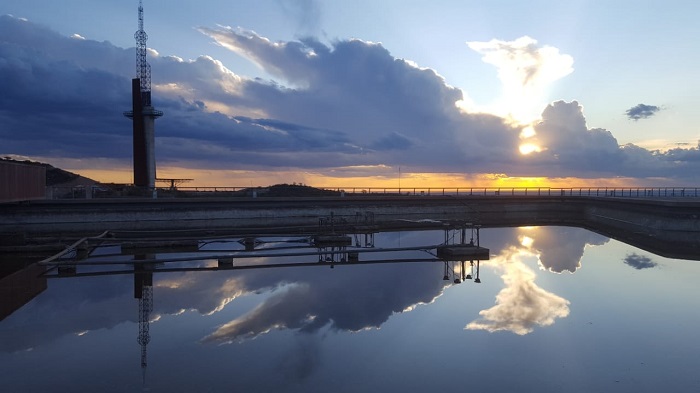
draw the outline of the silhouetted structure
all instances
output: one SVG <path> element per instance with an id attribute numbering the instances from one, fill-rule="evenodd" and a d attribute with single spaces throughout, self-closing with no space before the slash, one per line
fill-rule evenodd
<path id="1" fill-rule="evenodd" d="M 137 341 L 141 348 L 141 366 L 143 374 L 143 382 L 145 386 L 147 363 L 147 346 L 150 341 L 150 315 L 153 308 L 153 273 L 150 269 L 150 265 L 138 264 L 134 264 L 134 297 L 139 300 L 139 332 Z M 137 260 L 153 256 L 140 255 L 133 257 Z"/>
<path id="2" fill-rule="evenodd" d="M 170 185 L 170 190 L 175 190 L 178 185 L 184 183 L 189 182 L 195 180 L 193 179 L 185 179 L 165 178 L 156 178 L 155 181 L 158 182 L 165 183 L 169 183 Z"/>
<path id="3" fill-rule="evenodd" d="M 138 29 L 134 36 L 136 40 L 136 64 L 137 78 L 132 79 L 132 111 L 124 112 L 125 116 L 133 119 L 133 156 L 134 186 L 155 188 L 156 169 L 155 158 L 155 119 L 162 116 L 163 112 L 155 109 L 151 102 L 151 70 L 147 60 L 147 51 L 146 42 L 148 37 L 143 27 L 143 9 L 142 0 L 140 0 L 138 10 Z"/>

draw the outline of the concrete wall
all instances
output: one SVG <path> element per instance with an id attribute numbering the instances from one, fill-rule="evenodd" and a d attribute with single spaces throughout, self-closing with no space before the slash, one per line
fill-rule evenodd
<path id="1" fill-rule="evenodd" d="M 384 225 L 393 222 L 410 222 L 438 220 L 459 220 L 497 226 L 558 224 L 580 220 L 583 210 L 580 204 L 562 203 L 556 198 L 465 197 L 360 197 L 356 198 L 286 198 L 218 200 L 151 200 L 129 201 L 53 201 L 9 208 L 0 208 L 0 232 L 24 232 L 30 234 L 70 233 L 75 232 L 96 234 L 105 230 L 166 231 L 201 229 L 214 230 L 230 230 L 251 229 L 284 231 L 286 227 L 318 227 L 320 217 L 334 216 L 352 222 L 358 214 L 373 213 L 375 224 Z"/>
<path id="2" fill-rule="evenodd" d="M 44 199 L 46 190 L 46 168 L 39 165 L 26 164 L 0 160 L 0 203 L 30 200 Z"/>
<path id="3" fill-rule="evenodd" d="M 693 199 L 669 201 L 643 199 L 580 197 L 510 197 L 506 196 L 480 197 L 419 196 L 382 197 L 369 196 L 363 197 L 291 198 L 249 198 L 210 200 L 147 200 L 109 201 L 99 200 L 34 202 L 24 205 L 0 205 L 0 238 L 9 239 L 42 236 L 94 236 L 106 230 L 119 232 L 138 231 L 157 231 L 153 235 L 165 236 L 195 230 L 204 237 L 208 234 L 273 233 L 312 232 L 319 229 L 319 218 L 333 216 L 351 223 L 369 212 L 374 216 L 374 227 L 386 230 L 402 228 L 441 226 L 440 221 L 460 220 L 488 227 L 556 225 L 583 227 L 657 253 L 659 249 L 668 249 L 662 255 L 696 254 L 700 260 L 700 202 Z"/>
<path id="4" fill-rule="evenodd" d="M 582 226 L 607 236 L 666 257 L 700 260 L 700 203 L 690 200 L 661 200 L 600 198 L 586 205 Z"/>

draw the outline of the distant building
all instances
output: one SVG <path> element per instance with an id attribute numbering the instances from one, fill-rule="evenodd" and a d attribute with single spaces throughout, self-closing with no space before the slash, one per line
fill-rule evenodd
<path id="1" fill-rule="evenodd" d="M 46 195 L 46 168 L 40 165 L 29 163 L 24 163 L 7 160 L 0 160 L 0 203 L 45 199 Z"/>

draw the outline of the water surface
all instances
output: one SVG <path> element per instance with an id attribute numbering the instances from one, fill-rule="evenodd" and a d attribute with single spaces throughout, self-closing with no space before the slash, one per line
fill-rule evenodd
<path id="1" fill-rule="evenodd" d="M 367 264 L 340 263 L 333 265 L 245 270 L 155 272 L 152 277 L 152 307 L 145 357 L 139 342 L 139 275 L 127 274 L 81 277 L 48 278 L 46 290 L 0 322 L 0 368 L 5 392 L 139 391 L 170 392 L 203 391 L 288 392 L 525 391 L 562 392 L 618 391 L 623 392 L 691 391 L 700 388 L 698 330 L 700 326 L 700 299 L 696 293 L 699 262 L 663 258 L 576 227 L 482 228 L 479 244 L 491 249 L 491 260 L 480 262 L 479 282 L 454 282 L 472 271 L 467 261 L 464 274 L 459 263 L 448 263 L 448 281 L 444 279 L 446 265 L 441 261 Z M 373 249 L 438 244 L 446 239 L 443 231 L 375 233 Z M 148 254 L 142 258 L 170 258 L 191 255 L 218 255 L 245 247 L 238 243 L 200 243 L 202 251 L 176 254 Z M 279 237 L 255 246 L 275 254 L 308 250 L 300 239 Z M 435 258 L 422 250 L 407 250 L 389 254 L 360 254 L 360 261 L 375 259 L 411 260 Z M 233 264 L 259 264 L 318 261 L 316 255 L 235 260 Z M 196 261 L 163 264 L 156 267 L 217 267 L 215 258 Z M 78 268 L 78 273 L 133 269 L 131 264 Z M 100 248 L 93 256 L 119 254 L 119 246 Z M 104 260 L 132 260 L 132 256 L 114 256 Z M 359 237 L 360 250 L 368 244 Z"/>

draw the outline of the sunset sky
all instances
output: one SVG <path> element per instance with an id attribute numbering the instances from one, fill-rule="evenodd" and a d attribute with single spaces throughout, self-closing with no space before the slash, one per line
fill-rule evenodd
<path id="1" fill-rule="evenodd" d="M 194 178 L 192 185 L 243 186 L 298 182 L 316 186 L 397 186 L 400 175 L 403 186 L 536 185 L 696 185 L 700 174 L 699 115 L 700 98 L 699 3 L 688 1 L 407 1 L 219 0 L 198 2 L 181 0 L 144 0 L 145 21 L 152 72 L 154 105 L 166 115 L 156 121 L 156 155 L 159 177 Z M 0 155 L 36 159 L 104 181 L 131 182 L 131 123 L 121 113 L 130 109 L 130 79 L 135 77 L 135 40 L 138 1 L 27 0 L 0 2 Z"/>

